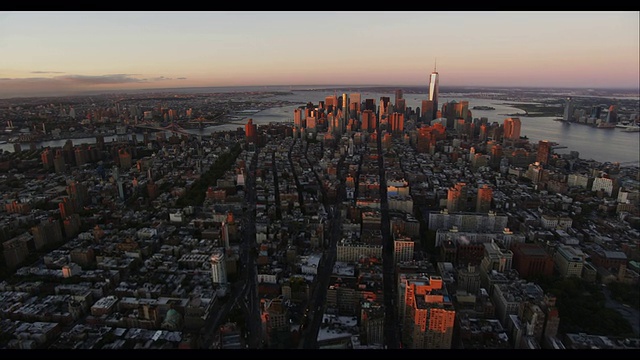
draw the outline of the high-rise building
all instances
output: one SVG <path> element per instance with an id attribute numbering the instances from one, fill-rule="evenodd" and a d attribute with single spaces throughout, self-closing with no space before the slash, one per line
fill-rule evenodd
<path id="1" fill-rule="evenodd" d="M 536 161 L 541 164 L 545 164 L 544 165 L 548 164 L 551 150 L 551 143 L 548 141 L 544 140 L 540 140 L 538 144 L 537 154 Z"/>
<path id="2" fill-rule="evenodd" d="M 14 269 L 24 261 L 28 258 L 29 252 L 28 243 L 32 241 L 32 235 L 26 232 L 16 237 L 6 241 L 2 244 L 3 246 L 6 267 L 10 269 Z"/>
<path id="3" fill-rule="evenodd" d="M 254 124 L 252 119 L 250 117 L 247 122 L 245 126 L 245 131 L 246 141 L 251 143 L 251 142 L 255 143 L 257 139 L 257 129 L 256 124 Z"/>
<path id="4" fill-rule="evenodd" d="M 218 249 L 211 255 L 210 260 L 212 275 L 212 279 L 214 284 L 218 284 L 225 285 L 227 281 L 226 263 L 225 256 L 223 249 Z"/>
<path id="5" fill-rule="evenodd" d="M 380 106 L 379 113 L 380 115 L 389 113 L 390 97 L 382 96 L 384 97 L 380 97 Z"/>
<path id="6" fill-rule="evenodd" d="M 375 99 L 365 99 L 364 105 L 365 105 L 363 110 L 370 110 L 376 112 L 376 106 Z"/>
<path id="7" fill-rule="evenodd" d="M 447 202 L 447 210 L 450 212 L 460 212 L 466 210 L 467 192 L 467 185 L 463 182 L 458 182 L 455 186 L 448 189 Z"/>
<path id="8" fill-rule="evenodd" d="M 488 184 L 484 184 L 478 188 L 476 204 L 476 212 L 488 213 L 491 209 L 491 203 L 493 195 L 491 186 L 490 188 Z"/>
<path id="9" fill-rule="evenodd" d="M 394 264 L 398 264 L 400 262 L 410 261 L 413 260 L 414 252 L 414 248 L 415 242 L 411 238 L 407 237 L 401 237 L 394 239 Z"/>
<path id="10" fill-rule="evenodd" d="M 397 112 L 398 111 L 404 111 L 404 102 L 400 100 L 404 100 L 403 95 L 403 91 L 402 89 L 398 89 L 396 90 L 395 91 L 394 106 Z"/>
<path id="11" fill-rule="evenodd" d="M 62 229 L 58 220 L 54 220 L 53 218 L 49 218 L 48 220 L 44 220 L 39 223 L 31 228 L 31 232 L 36 250 L 40 250 L 47 245 L 61 242 L 63 239 L 62 233 Z"/>
<path id="12" fill-rule="evenodd" d="M 361 130 L 365 132 L 373 132 L 376 130 L 377 126 L 376 116 L 374 112 L 374 111 L 367 109 L 362 112 L 361 126 Z"/>
<path id="13" fill-rule="evenodd" d="M 400 274 L 400 289 L 404 291 L 400 294 L 404 312 L 400 314 L 403 328 L 402 339 L 406 347 L 412 349 L 450 349 L 452 345 L 453 331 L 456 311 L 440 276 L 429 276 L 422 274 Z"/>
<path id="14" fill-rule="evenodd" d="M 565 121 L 573 121 L 573 102 L 571 96 L 566 99 L 563 117 L 564 122 Z"/>
<path id="15" fill-rule="evenodd" d="M 592 119 L 600 119 L 602 109 L 601 106 L 593 106 L 591 110 L 590 117 Z"/>
<path id="16" fill-rule="evenodd" d="M 349 111 L 351 115 L 351 119 L 352 118 L 356 117 L 353 115 L 356 115 L 360 113 L 361 109 L 361 94 L 359 93 L 351 93 L 349 96 Z"/>
<path id="17" fill-rule="evenodd" d="M 610 124 L 615 123 L 617 123 L 617 109 L 616 105 L 611 105 L 609 108 L 606 118 L 606 123 Z"/>
<path id="18" fill-rule="evenodd" d="M 394 134 L 402 134 L 404 130 L 404 113 L 395 112 L 391 114 L 389 114 L 388 121 L 389 126 L 388 131 Z"/>
<path id="19" fill-rule="evenodd" d="M 521 122 L 519 118 L 508 118 L 504 120 L 504 140 L 516 140 L 520 138 L 521 128 Z"/>
<path id="20" fill-rule="evenodd" d="M 89 159 L 89 155 L 87 149 L 86 144 L 79 145 L 81 146 L 76 147 L 74 151 L 75 153 L 76 166 L 81 166 L 87 163 Z"/>
<path id="21" fill-rule="evenodd" d="M 230 245 L 229 240 L 229 227 L 228 225 L 224 220 L 221 225 L 221 235 L 222 245 L 223 245 L 225 249 L 229 249 Z"/>
<path id="22" fill-rule="evenodd" d="M 54 168 L 56 174 L 59 174 L 64 172 L 66 168 L 66 163 L 65 158 L 61 149 L 57 149 L 53 160 Z"/>
<path id="23" fill-rule="evenodd" d="M 347 115 L 346 114 L 348 110 L 348 101 L 347 94 L 345 93 L 342 94 L 342 99 L 340 103 L 341 106 L 339 107 L 343 110 L 343 114 Z"/>
<path id="24" fill-rule="evenodd" d="M 304 128 L 305 128 L 304 114 L 303 109 L 299 108 L 298 108 L 294 110 L 294 125 L 298 130 Z"/>
<path id="25" fill-rule="evenodd" d="M 53 151 L 49 148 L 45 148 L 41 154 L 41 158 L 44 170 L 48 170 L 52 168 L 53 168 L 54 160 L 54 156 Z"/>
<path id="26" fill-rule="evenodd" d="M 429 87 L 428 100 L 432 102 L 433 106 L 433 119 L 437 118 L 436 113 L 438 109 L 439 84 L 439 76 L 434 63 L 434 70 L 431 74 L 429 80 Z"/>
<path id="27" fill-rule="evenodd" d="M 131 155 L 126 148 L 123 148 L 119 150 L 118 155 L 120 167 L 124 169 L 128 169 L 132 167 L 132 157 Z"/>
<path id="28" fill-rule="evenodd" d="M 423 122 L 427 124 L 431 124 L 429 123 L 434 119 L 435 109 L 434 111 L 433 101 L 429 100 L 422 100 L 421 105 L 422 106 L 421 111 L 421 117 Z"/>

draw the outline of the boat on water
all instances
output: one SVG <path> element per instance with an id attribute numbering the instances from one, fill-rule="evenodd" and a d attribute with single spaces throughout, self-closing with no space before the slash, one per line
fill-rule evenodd
<path id="1" fill-rule="evenodd" d="M 640 126 L 630 125 L 632 126 L 625 127 L 625 128 L 620 131 L 624 132 L 640 132 Z"/>
<path id="2" fill-rule="evenodd" d="M 616 128 L 616 125 L 612 123 L 601 123 L 597 125 L 596 128 L 605 129 L 612 129 Z"/>

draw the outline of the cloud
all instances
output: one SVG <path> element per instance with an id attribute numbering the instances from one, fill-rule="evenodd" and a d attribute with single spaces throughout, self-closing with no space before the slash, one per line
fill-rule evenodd
<path id="1" fill-rule="evenodd" d="M 49 71 L 33 71 L 30 73 L 37 74 L 62 74 L 65 72 Z"/>
<path id="2" fill-rule="evenodd" d="M 57 80 L 86 85 L 118 84 L 141 83 L 146 82 L 145 80 L 136 78 L 129 74 L 112 74 L 110 75 L 89 76 L 85 75 L 75 75 L 61 76 L 52 78 L 53 80 Z"/>
<path id="3" fill-rule="evenodd" d="M 94 91 L 112 89 L 119 86 L 126 88 L 137 85 L 149 86 L 152 82 L 164 82 L 173 80 L 172 78 L 161 76 L 150 78 L 143 78 L 136 74 L 117 74 L 95 75 L 86 75 L 70 74 L 47 77 L 13 78 L 0 78 L 0 98 L 7 97 L 24 96 L 31 94 L 38 96 L 46 94 L 64 94 L 77 93 L 83 91 Z M 55 74 L 58 72 L 34 71 L 33 74 Z"/>

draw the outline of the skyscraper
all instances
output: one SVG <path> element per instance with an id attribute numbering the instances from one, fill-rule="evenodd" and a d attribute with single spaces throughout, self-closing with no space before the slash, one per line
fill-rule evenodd
<path id="1" fill-rule="evenodd" d="M 569 97 L 566 100 L 566 102 L 563 116 L 563 120 L 566 121 L 573 121 L 573 104 L 572 99 L 573 98 Z"/>
<path id="2" fill-rule="evenodd" d="M 540 163 L 545 165 L 548 164 L 551 150 L 551 144 L 549 141 L 545 140 L 540 140 L 538 144 L 537 154 L 536 161 Z"/>
<path id="3" fill-rule="evenodd" d="M 520 138 L 521 126 L 521 122 L 519 118 L 508 118 L 504 120 L 504 140 L 516 140 Z"/>
<path id="4" fill-rule="evenodd" d="M 226 264 L 225 255 L 223 249 L 219 248 L 211 255 L 210 259 L 212 275 L 212 280 L 214 284 L 221 284 L 223 285 L 227 283 L 227 279 Z"/>
<path id="5" fill-rule="evenodd" d="M 439 83 L 439 76 L 434 63 L 434 71 L 431 73 L 429 81 L 429 87 L 428 100 L 432 102 L 433 106 L 433 119 L 437 118 L 436 113 L 438 109 L 438 104 L 439 86 L 438 81 Z"/>
<path id="6" fill-rule="evenodd" d="M 493 195 L 491 186 L 490 188 L 488 184 L 484 184 L 479 187 L 477 192 L 476 207 L 476 212 L 487 213 L 491 210 L 491 204 Z"/>
<path id="7" fill-rule="evenodd" d="M 250 118 L 245 125 L 245 133 L 246 141 L 255 143 L 257 140 L 257 128 L 256 124 L 254 124 L 252 119 Z"/>
<path id="8" fill-rule="evenodd" d="M 447 200 L 447 210 L 450 212 L 458 212 L 466 210 L 468 190 L 467 184 L 463 182 L 458 182 L 455 186 L 448 189 Z"/>

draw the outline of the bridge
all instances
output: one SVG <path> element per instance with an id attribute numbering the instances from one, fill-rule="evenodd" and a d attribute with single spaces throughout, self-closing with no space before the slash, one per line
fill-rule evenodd
<path id="1" fill-rule="evenodd" d="M 176 122 L 172 122 L 166 126 L 161 125 L 153 122 L 149 122 L 145 121 L 146 122 L 140 122 L 132 126 L 138 128 L 147 129 L 157 131 L 169 131 L 175 135 L 181 135 L 190 136 L 201 137 L 201 135 L 188 132 L 188 131 Z"/>
<path id="2" fill-rule="evenodd" d="M 186 123 L 189 124 L 197 124 L 197 125 L 201 130 L 204 126 L 204 124 L 220 124 L 220 120 L 224 115 L 224 113 L 218 113 L 212 120 L 208 120 L 201 116 L 195 119 L 190 120 Z"/>

